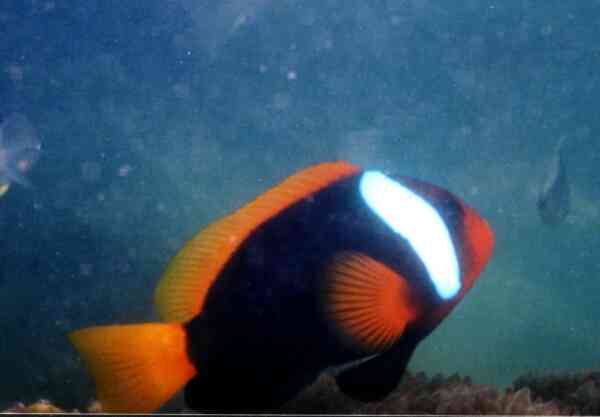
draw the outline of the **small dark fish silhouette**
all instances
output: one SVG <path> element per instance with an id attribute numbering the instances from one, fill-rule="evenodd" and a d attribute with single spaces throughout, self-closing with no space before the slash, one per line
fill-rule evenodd
<path id="1" fill-rule="evenodd" d="M 566 166 L 564 160 L 563 149 L 566 137 L 562 137 L 559 141 L 556 148 L 548 177 L 537 202 L 538 211 L 543 222 L 549 225 L 555 226 L 563 222 L 569 213 L 570 207 L 570 191 L 569 184 L 566 172 Z"/>

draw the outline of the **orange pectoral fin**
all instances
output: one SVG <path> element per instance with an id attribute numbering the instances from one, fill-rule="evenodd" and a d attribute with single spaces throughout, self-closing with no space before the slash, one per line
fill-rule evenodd
<path id="1" fill-rule="evenodd" d="M 344 252 L 335 257 L 326 274 L 325 308 L 336 327 L 353 342 L 369 351 L 381 351 L 390 347 L 403 333 L 407 325 L 417 317 L 418 309 L 411 297 L 409 284 L 403 277 L 385 265 L 364 254 L 353 252 Z"/>
<path id="2" fill-rule="evenodd" d="M 69 338 L 87 364 L 95 380 L 97 396 L 104 412 L 151 412 L 156 410 L 179 390 L 197 373 L 187 354 L 187 338 L 184 328 L 177 324 L 148 323 L 137 325 L 121 325 L 90 327 L 70 333 Z"/>

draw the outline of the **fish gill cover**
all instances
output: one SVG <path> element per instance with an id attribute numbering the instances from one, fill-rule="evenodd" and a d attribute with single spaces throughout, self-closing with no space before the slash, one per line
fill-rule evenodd
<path id="1" fill-rule="evenodd" d="M 243 204 L 299 168 L 326 160 L 343 159 L 390 174 L 421 178 L 452 190 L 489 219 L 496 232 L 496 252 L 482 279 L 449 318 L 418 349 L 408 369 L 468 375 L 476 382 L 501 387 L 528 371 L 598 368 L 598 262 L 600 214 L 599 154 L 597 116 L 600 76 L 597 71 L 600 6 L 597 2 L 563 1 L 529 2 L 404 0 L 400 1 L 318 0 L 147 1 L 143 2 L 43 0 L 8 0 L 0 2 L 0 121 L 14 113 L 25 115 L 44 145 L 38 162 L 27 175 L 32 187 L 13 187 L 0 199 L 2 334 L 0 349 L 3 367 L 0 408 L 45 397 L 65 408 L 84 408 L 94 395 L 93 383 L 64 335 L 70 330 L 94 324 L 156 320 L 151 303 L 153 289 L 168 260 L 199 228 Z M 564 154 L 570 189 L 570 211 L 559 227 L 548 228 L 540 221 L 536 206 L 558 138 L 568 136 Z"/>

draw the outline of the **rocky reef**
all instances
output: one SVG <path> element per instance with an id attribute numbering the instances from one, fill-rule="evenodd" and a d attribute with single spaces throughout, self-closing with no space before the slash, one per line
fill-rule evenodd
<path id="1" fill-rule="evenodd" d="M 508 387 L 502 390 L 484 385 L 473 384 L 469 377 L 435 375 L 428 378 L 424 373 L 406 374 L 397 388 L 382 401 L 367 404 L 353 400 L 340 392 L 332 375 L 325 373 L 313 384 L 284 406 L 279 412 L 307 414 L 317 413 L 372 414 L 473 414 L 536 415 L 579 415 L 600 414 L 600 371 L 591 370 L 568 373 L 532 373 L 519 377 Z M 28 405 L 18 403 L 6 411 L 11 412 L 44 413 L 69 412 L 45 400 L 41 401 Z M 100 404 L 93 402 L 85 412 L 102 412 Z"/>
<path id="2" fill-rule="evenodd" d="M 520 377 L 515 380 L 512 385 L 517 389 L 527 388 L 531 390 L 532 394 L 543 401 L 554 401 L 561 405 L 561 409 L 577 414 L 592 415 L 596 415 L 600 414 L 600 370 L 587 370 L 574 373 L 559 373 L 557 372 L 542 374 L 531 373 Z"/>
<path id="3" fill-rule="evenodd" d="M 66 410 L 53 404 L 49 400 L 41 399 L 36 402 L 29 404 L 18 402 L 6 410 L 0 411 L 0 413 L 24 413 L 28 414 L 35 413 L 46 414 L 69 413 L 102 413 L 102 409 L 100 403 L 96 401 L 92 401 L 83 411 L 76 409 L 70 410 Z"/>
<path id="4" fill-rule="evenodd" d="M 405 375 L 398 387 L 391 394 L 381 401 L 365 404 L 352 400 L 339 391 L 332 376 L 324 373 L 317 382 L 284 407 L 283 412 L 306 413 L 341 413 L 376 414 L 491 414 L 550 415 L 572 414 L 573 410 L 552 399 L 543 400 L 532 394 L 532 390 L 525 385 L 518 389 L 511 386 L 503 391 L 487 386 L 473 384 L 469 377 L 454 375 L 447 377 L 440 375 L 429 378 L 423 373 Z"/>

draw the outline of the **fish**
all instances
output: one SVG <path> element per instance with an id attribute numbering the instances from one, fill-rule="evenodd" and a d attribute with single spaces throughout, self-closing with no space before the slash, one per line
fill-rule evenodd
<path id="1" fill-rule="evenodd" d="M 38 161 L 41 150 L 41 143 L 34 127 L 25 115 L 21 113 L 10 113 L 3 121 L 0 125 L 0 197 L 4 195 L 9 189 L 12 183 L 17 183 L 25 187 L 32 186 L 26 175 Z"/>
<path id="2" fill-rule="evenodd" d="M 95 379 L 97 397 L 105 412 L 153 412 L 183 388 L 187 406 L 203 412 L 261 412 L 277 410 L 326 370 L 340 367 L 335 380 L 342 391 L 358 400 L 373 401 L 389 394 L 397 385 L 417 345 L 435 329 L 474 284 L 493 253 L 494 233 L 489 223 L 472 208 L 443 188 L 409 177 L 390 177 L 377 170 L 367 170 L 342 160 L 305 167 L 244 206 L 214 222 L 193 236 L 168 263 L 155 289 L 154 300 L 161 322 L 85 327 L 67 335 Z"/>
<path id="3" fill-rule="evenodd" d="M 562 137 L 558 142 L 555 148 L 551 163 L 549 172 L 545 183 L 537 199 L 537 207 L 541 220 L 546 224 L 550 226 L 556 226 L 564 222 L 570 211 L 570 189 L 564 157 L 564 145 L 566 141 L 566 137 Z"/>

